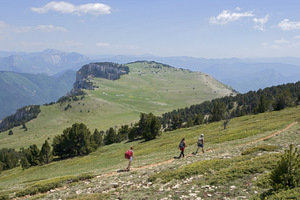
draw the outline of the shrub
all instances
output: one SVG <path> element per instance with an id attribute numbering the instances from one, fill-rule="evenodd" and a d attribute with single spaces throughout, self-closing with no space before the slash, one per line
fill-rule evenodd
<path id="1" fill-rule="evenodd" d="M 16 197 L 20 197 L 28 195 L 34 195 L 38 193 L 43 193 L 59 187 L 61 187 L 65 184 L 68 184 L 73 182 L 77 182 L 80 180 L 85 180 L 90 179 L 94 177 L 94 175 L 90 174 L 81 174 L 83 175 L 73 176 L 67 176 L 40 181 L 31 185 L 25 189 L 16 193 Z"/>
<path id="2" fill-rule="evenodd" d="M 300 155 L 298 152 L 297 148 L 294 148 L 292 144 L 291 144 L 288 151 L 287 149 L 284 154 L 281 158 L 276 167 L 271 173 L 271 184 L 274 190 L 287 189 L 291 189 L 300 186 Z"/>
<path id="3" fill-rule="evenodd" d="M 203 174 L 211 170 L 218 170 L 224 168 L 229 165 L 231 161 L 229 159 L 225 160 L 217 159 L 214 159 L 210 160 L 206 160 L 197 162 L 183 167 L 176 170 L 171 170 L 167 171 L 157 174 L 152 174 L 148 179 L 148 181 L 153 182 L 160 178 L 163 183 L 169 182 L 173 179 L 183 179 L 192 176 L 192 175 Z"/>
<path id="4" fill-rule="evenodd" d="M 277 149 L 278 149 L 278 147 L 273 145 L 261 145 L 253 147 L 247 149 L 241 153 L 241 155 L 245 155 L 260 151 L 273 151 Z"/>
<path id="5" fill-rule="evenodd" d="M 83 194 L 69 198 L 67 199 L 72 200 L 105 200 L 110 198 L 111 196 L 110 194 L 96 193 L 92 194 L 87 194 L 83 195 Z"/>
<path id="6" fill-rule="evenodd" d="M 5 195 L 0 195 L 0 200 L 9 200 L 9 198 L 10 200 L 9 195 L 3 194 Z"/>

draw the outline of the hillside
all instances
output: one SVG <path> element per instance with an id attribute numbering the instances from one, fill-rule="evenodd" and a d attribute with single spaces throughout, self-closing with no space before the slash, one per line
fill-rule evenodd
<path id="1" fill-rule="evenodd" d="M 279 159 L 280 154 L 292 143 L 299 147 L 300 115 L 299 116 L 300 106 L 276 112 L 269 112 L 257 115 L 246 116 L 232 119 L 228 128 L 224 130 L 221 122 L 181 129 L 171 132 L 166 132 L 156 139 L 148 142 L 136 141 L 130 143 L 124 142 L 103 147 L 87 156 L 80 157 L 54 162 L 47 165 L 34 167 L 24 170 L 17 168 L 2 172 L 0 179 L 1 196 L 6 194 L 13 198 L 17 192 L 33 191 L 33 188 L 44 187 L 60 182 L 57 189 L 52 188 L 50 192 L 38 194 L 33 197 L 28 196 L 21 199 L 65 199 L 118 199 L 177 199 L 181 198 L 188 199 L 205 198 L 218 199 L 222 198 L 235 199 L 249 199 L 256 196 L 259 200 L 259 195 L 268 190 L 265 175 L 272 169 Z M 124 153 L 131 146 L 135 146 L 135 154 L 138 158 L 133 161 L 133 171 L 125 173 L 117 173 L 117 171 L 126 167 L 127 161 L 124 157 Z M 205 147 L 206 153 L 191 156 L 196 148 L 195 143 L 200 133 L 204 133 L 206 142 Z M 184 159 L 177 160 L 172 158 L 179 155 L 177 148 L 178 144 L 182 137 L 186 137 L 187 145 L 186 154 L 191 155 Z M 89 177 L 83 181 L 75 181 L 76 177 Z M 252 152 L 242 156 L 241 152 Z M 269 146 L 269 150 L 262 150 Z M 296 190 L 293 195 L 299 194 Z M 86 175 L 91 174 L 93 178 Z M 261 184 L 265 185 L 264 189 Z"/>
<path id="2" fill-rule="evenodd" d="M 251 90 L 254 91 L 276 85 L 291 83 L 299 81 L 300 73 L 300 59 L 291 57 L 275 58 L 246 58 L 242 59 L 238 58 L 211 59 L 188 57 L 161 57 L 149 55 L 145 56 L 124 56 L 121 55 L 117 56 L 99 56 L 97 60 L 124 63 L 136 60 L 153 60 L 174 66 L 195 71 L 200 71 L 208 74 L 215 78 L 221 82 L 231 86 L 240 93 L 245 93 Z"/>
<path id="3" fill-rule="evenodd" d="M 56 77 L 38 74 L 19 73 L 13 72 L 0 72 L 0 102 L 1 106 L 0 115 L 0 120 L 16 112 L 16 110 L 24 106 L 38 104 L 42 104 L 46 103 L 55 102 L 61 97 L 71 90 L 72 86 L 75 81 L 75 71 L 68 71 Z"/>
<path id="4" fill-rule="evenodd" d="M 52 140 L 54 135 L 61 134 L 63 130 L 76 122 L 81 122 L 85 124 L 93 131 L 96 129 L 105 131 L 110 127 L 118 126 L 131 123 L 137 121 L 141 112 L 148 113 L 152 112 L 153 114 L 158 115 L 171 110 L 188 106 L 227 95 L 236 94 L 229 88 L 208 75 L 203 73 L 174 68 L 169 66 L 152 62 L 136 62 L 125 65 L 130 69 L 129 75 L 123 75 L 119 80 L 111 80 L 100 78 L 91 79 L 96 87 L 94 90 L 85 90 L 87 93 L 84 98 L 77 101 L 70 101 L 47 106 L 41 106 L 41 112 L 37 118 L 25 124 L 29 131 L 25 131 L 19 127 L 12 129 L 14 135 L 8 136 L 8 131 L 0 133 L 0 147 L 9 147 L 18 149 L 22 147 L 26 147 L 34 143 L 40 146 L 48 138 Z"/>

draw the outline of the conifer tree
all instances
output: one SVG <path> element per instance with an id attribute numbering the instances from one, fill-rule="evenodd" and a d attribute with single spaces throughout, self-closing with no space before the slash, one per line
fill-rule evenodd
<path id="1" fill-rule="evenodd" d="M 84 123 L 75 123 L 70 127 L 64 130 L 62 135 L 58 135 L 54 137 L 52 146 L 53 148 L 53 155 L 63 157 L 69 157 L 73 156 L 89 154 L 93 150 L 93 146 L 91 144 L 91 134 L 89 130 Z"/>
<path id="2" fill-rule="evenodd" d="M 25 156 L 27 159 L 27 160 L 31 167 L 32 166 L 40 165 L 40 151 L 35 143 L 34 145 L 30 145 L 30 147 L 24 151 L 25 155 Z"/>
<path id="3" fill-rule="evenodd" d="M 157 117 L 155 116 L 151 113 L 147 114 L 149 115 L 145 114 L 144 117 L 145 119 L 143 120 L 144 124 L 142 126 L 143 126 L 143 130 L 142 135 L 143 137 L 146 141 L 154 139 L 159 135 L 159 132 L 161 128 L 161 124 Z M 141 126 L 141 124 L 139 125 Z"/>
<path id="4" fill-rule="evenodd" d="M 98 147 L 103 146 L 103 134 L 96 129 L 95 130 L 93 134 L 93 139 L 96 144 Z"/>
<path id="5" fill-rule="evenodd" d="M 300 186 L 300 154 L 298 153 L 298 149 L 293 147 L 292 143 L 289 147 L 289 150 L 286 150 L 284 154 L 276 167 L 271 173 L 271 184 L 274 190 L 287 189 L 295 188 Z"/>
<path id="6" fill-rule="evenodd" d="M 24 155 L 21 159 L 20 163 L 22 167 L 23 171 L 24 170 L 30 167 L 30 164 L 25 156 Z"/>
<path id="7" fill-rule="evenodd" d="M 115 131 L 112 127 L 110 127 L 106 134 L 105 140 L 105 144 L 107 145 L 119 142 L 119 140 Z"/>
<path id="8" fill-rule="evenodd" d="M 41 164 L 46 164 L 50 163 L 53 159 L 53 155 L 51 150 L 51 146 L 49 145 L 47 140 L 45 140 L 45 142 L 42 146 L 40 154 L 40 160 Z"/>
<path id="9" fill-rule="evenodd" d="M 219 101 L 215 101 L 214 104 L 209 120 L 211 122 L 219 121 L 225 118 L 226 108 L 225 104 L 223 102 Z"/>

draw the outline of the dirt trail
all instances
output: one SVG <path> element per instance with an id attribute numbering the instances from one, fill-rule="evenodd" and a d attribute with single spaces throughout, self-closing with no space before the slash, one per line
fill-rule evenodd
<path id="1" fill-rule="evenodd" d="M 245 145 L 254 143 L 265 140 L 278 134 L 289 129 L 293 126 L 299 122 L 293 122 L 283 129 L 277 131 L 273 133 L 272 134 L 262 138 L 252 141 L 242 144 L 236 145 L 236 147 Z M 167 160 L 162 162 L 150 164 L 151 165 L 146 165 L 135 168 L 132 168 L 131 171 L 140 169 L 144 169 L 149 168 L 155 166 L 163 165 L 164 164 L 173 162 L 176 159 L 172 158 L 174 159 Z M 120 172 L 117 171 L 115 172 L 113 172 L 97 176 L 97 178 L 111 176 L 116 174 Z M 210 149 L 205 152 L 212 152 L 218 150 L 219 150 L 219 148 L 217 149 Z M 194 155 L 189 154 L 185 157 L 189 157 Z"/>
<path id="2" fill-rule="evenodd" d="M 261 141 L 262 141 L 269 138 L 274 136 L 280 133 L 289 129 L 293 126 L 299 122 L 295 122 L 290 124 L 285 128 L 280 130 L 279 130 L 273 133 L 272 134 L 262 138 L 258 139 L 257 140 L 242 144 L 236 146 L 241 146 L 254 143 Z"/>

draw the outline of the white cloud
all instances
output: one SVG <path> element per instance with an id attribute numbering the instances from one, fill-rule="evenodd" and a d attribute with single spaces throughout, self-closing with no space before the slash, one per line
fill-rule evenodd
<path id="1" fill-rule="evenodd" d="M 300 29 L 300 22 L 297 22 L 289 21 L 289 19 L 285 19 L 279 23 L 278 26 L 279 28 L 286 31 L 296 29 Z"/>
<path id="2" fill-rule="evenodd" d="M 297 35 L 293 38 L 297 39 L 300 39 L 300 35 Z"/>
<path id="3" fill-rule="evenodd" d="M 264 26 L 269 20 L 269 15 L 264 16 L 266 17 L 260 18 L 253 18 L 254 24 L 255 22 L 254 29 L 263 31 L 265 30 L 265 26 Z"/>
<path id="4" fill-rule="evenodd" d="M 282 38 L 282 39 L 272 41 L 276 44 L 286 44 L 291 43 L 287 40 Z"/>
<path id="5" fill-rule="evenodd" d="M 218 17 L 213 17 L 209 18 L 210 23 L 215 24 L 226 24 L 233 21 L 239 20 L 240 18 L 249 17 L 254 17 L 254 13 L 253 15 L 252 11 L 249 11 L 241 13 L 236 12 L 232 12 L 229 10 L 222 10 L 224 11 L 217 16 Z"/>
<path id="6" fill-rule="evenodd" d="M 39 25 L 33 29 L 38 30 L 40 30 L 45 32 L 60 31 L 67 32 L 67 30 L 63 27 L 56 27 L 52 25 Z"/>
<path id="7" fill-rule="evenodd" d="M 0 32 L 9 34 L 14 33 L 26 33 L 32 31 L 40 31 L 49 32 L 58 31 L 67 32 L 67 30 L 63 27 L 56 27 L 52 25 L 39 25 L 35 27 L 26 26 L 22 27 L 15 27 L 7 24 L 2 21 L 0 21 Z"/>
<path id="8" fill-rule="evenodd" d="M 31 8 L 32 11 L 35 12 L 43 14 L 52 11 L 58 12 L 66 14 L 77 14 L 75 15 L 89 14 L 97 16 L 100 15 L 111 14 L 111 8 L 107 5 L 99 3 L 91 3 L 79 5 L 77 6 L 67 2 L 62 1 L 58 2 L 54 1 L 47 4 L 42 7 L 36 8 Z"/>
<path id="9" fill-rule="evenodd" d="M 100 42 L 95 44 L 97 45 L 95 46 L 102 47 L 107 47 L 111 45 L 108 43 L 104 43 Z"/>

